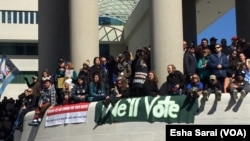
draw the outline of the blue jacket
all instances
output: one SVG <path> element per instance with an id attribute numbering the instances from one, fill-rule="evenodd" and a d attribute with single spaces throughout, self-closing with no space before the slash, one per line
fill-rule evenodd
<path id="1" fill-rule="evenodd" d="M 209 68 L 210 69 L 211 69 L 212 74 L 216 75 L 218 77 L 226 77 L 227 69 L 229 66 L 229 61 L 226 55 L 222 53 L 221 52 L 221 56 L 219 58 L 218 54 L 211 54 L 208 60 L 208 64 L 207 64 Z M 221 70 L 220 68 L 219 70 L 217 67 L 220 63 L 222 66 Z"/>

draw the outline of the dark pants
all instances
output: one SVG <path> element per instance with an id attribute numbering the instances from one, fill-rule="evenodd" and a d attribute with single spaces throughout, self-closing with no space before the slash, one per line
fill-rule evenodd
<path id="1" fill-rule="evenodd" d="M 58 101 L 56 101 L 58 105 L 62 105 L 63 103 L 63 96 L 61 94 L 62 88 L 57 88 L 56 91 L 56 100 Z"/>
<path id="2" fill-rule="evenodd" d="M 218 82 L 220 83 L 222 87 L 221 91 L 224 92 L 224 85 L 225 77 L 217 77 Z"/>
<path id="3" fill-rule="evenodd" d="M 20 126 L 24 126 L 23 125 L 24 118 L 26 114 L 27 113 L 34 110 L 36 108 L 28 108 L 24 109 L 21 109 L 21 110 L 17 118 L 18 118 L 19 121 L 17 126 L 22 127 Z"/>
<path id="4" fill-rule="evenodd" d="M 42 118 L 44 115 L 46 111 L 50 106 L 51 105 L 50 102 L 47 102 L 41 105 L 43 106 L 40 107 L 38 106 L 35 110 L 35 112 L 34 119 Z"/>

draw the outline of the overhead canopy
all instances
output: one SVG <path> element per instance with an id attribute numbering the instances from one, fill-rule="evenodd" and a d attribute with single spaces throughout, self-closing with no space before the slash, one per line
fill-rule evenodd
<path id="1" fill-rule="evenodd" d="M 140 0 L 99 0 L 99 5 L 98 3 L 99 9 L 99 17 L 108 17 L 120 20 L 121 21 L 124 23 L 126 23 L 126 22 L 136 6 Z"/>

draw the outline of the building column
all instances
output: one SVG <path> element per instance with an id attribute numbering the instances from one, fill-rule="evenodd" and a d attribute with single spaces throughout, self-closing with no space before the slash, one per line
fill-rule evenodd
<path id="1" fill-rule="evenodd" d="M 182 0 L 183 14 L 183 37 L 185 41 L 186 39 L 187 43 L 190 43 L 192 41 L 197 42 L 197 32 L 196 15 L 196 0 Z"/>
<path id="2" fill-rule="evenodd" d="M 98 0 L 70 0 L 70 57 L 74 65 L 76 71 L 79 72 L 79 70 L 82 66 L 83 62 L 84 62 L 88 59 L 89 59 L 91 63 L 91 65 L 95 56 L 99 56 L 99 40 L 98 19 Z"/>
<path id="3" fill-rule="evenodd" d="M 237 35 L 241 38 L 245 38 L 249 43 L 250 39 L 250 11 L 249 7 L 250 5 L 250 1 L 248 0 L 235 0 L 236 16 L 236 27 Z"/>
<path id="4" fill-rule="evenodd" d="M 174 64 L 178 70 L 183 71 L 183 34 L 182 11 L 182 0 L 152 0 L 151 6 L 152 18 L 152 29 L 151 27 L 152 33 L 151 37 L 152 39 L 152 43 L 151 47 L 152 47 L 151 59 L 152 69 L 156 72 L 159 77 L 159 86 L 165 82 L 168 74 L 167 69 L 167 64 Z"/>
<path id="5" fill-rule="evenodd" d="M 49 69 L 48 70 L 51 74 L 55 73 L 57 66 L 58 62 L 57 64 L 58 59 L 62 58 L 66 60 L 70 58 L 68 54 L 69 50 L 69 25 L 68 4 L 68 0 L 39 0 L 38 3 L 39 16 L 38 37 L 38 53 L 39 75 L 41 75 L 41 71 L 45 69 Z"/>

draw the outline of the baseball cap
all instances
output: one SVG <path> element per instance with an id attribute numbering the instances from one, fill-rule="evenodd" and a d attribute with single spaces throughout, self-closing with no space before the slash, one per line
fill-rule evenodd
<path id="1" fill-rule="evenodd" d="M 230 39 L 233 40 L 238 40 L 238 37 L 236 36 L 234 36 Z"/>
<path id="2" fill-rule="evenodd" d="M 242 71 L 238 71 L 237 70 L 236 75 L 239 76 L 245 77 L 245 71 L 241 70 Z"/>
<path id="3" fill-rule="evenodd" d="M 210 80 L 215 80 L 216 78 L 216 76 L 214 75 L 210 75 Z"/>
<path id="4" fill-rule="evenodd" d="M 38 76 L 35 75 L 31 77 L 34 79 L 38 79 Z"/>

